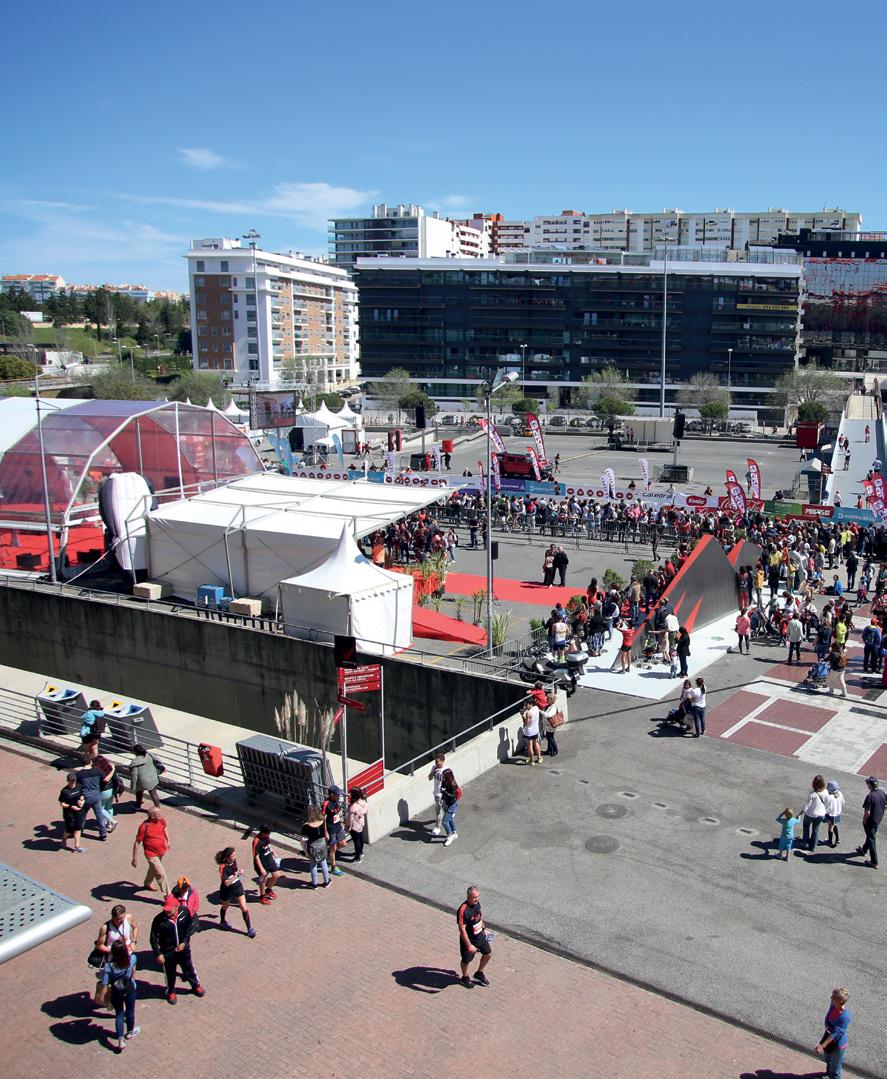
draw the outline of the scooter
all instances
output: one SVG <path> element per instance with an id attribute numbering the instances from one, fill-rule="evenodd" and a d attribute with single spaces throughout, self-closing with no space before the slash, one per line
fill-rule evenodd
<path id="1" fill-rule="evenodd" d="M 574 694 L 578 684 L 577 665 L 573 664 L 565 668 L 555 665 L 550 654 L 536 660 L 530 659 L 524 659 L 518 671 L 520 679 L 527 683 L 534 683 L 538 681 L 555 689 L 563 689 L 568 697 Z"/>

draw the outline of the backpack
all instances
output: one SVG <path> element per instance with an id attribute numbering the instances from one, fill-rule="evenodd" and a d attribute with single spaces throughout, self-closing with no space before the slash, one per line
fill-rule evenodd
<path id="1" fill-rule="evenodd" d="M 132 982 L 132 968 L 129 967 L 124 971 L 120 973 L 119 968 L 112 968 L 112 973 L 109 982 L 109 987 L 120 993 L 126 993 Z"/>
<path id="2" fill-rule="evenodd" d="M 328 851 L 326 840 L 322 837 L 318 837 L 310 842 L 308 846 L 308 854 L 311 861 L 314 865 L 319 865 L 326 860 Z"/>

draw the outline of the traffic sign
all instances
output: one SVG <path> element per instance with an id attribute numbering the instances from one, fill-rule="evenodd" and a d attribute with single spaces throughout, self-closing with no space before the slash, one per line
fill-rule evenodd
<path id="1" fill-rule="evenodd" d="M 367 706 L 363 703 L 340 694 L 337 697 L 337 701 L 341 704 L 351 707 L 359 711 L 364 711 Z"/>

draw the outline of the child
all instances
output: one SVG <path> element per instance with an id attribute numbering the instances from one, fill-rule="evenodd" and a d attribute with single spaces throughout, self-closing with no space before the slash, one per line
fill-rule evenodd
<path id="1" fill-rule="evenodd" d="M 780 816 L 775 819 L 781 826 L 781 833 L 779 841 L 779 849 L 782 860 L 788 861 L 790 853 L 792 849 L 795 836 L 795 830 L 800 821 L 800 817 L 795 816 L 790 808 L 785 808 Z"/>
<path id="2" fill-rule="evenodd" d="M 857 603 L 862 604 L 867 602 L 869 583 L 869 578 L 863 577 L 860 582 L 856 595 Z"/>
<path id="3" fill-rule="evenodd" d="M 678 655 L 676 649 L 672 648 L 670 651 L 670 677 L 674 678 L 679 676 L 679 670 Z"/>
<path id="4" fill-rule="evenodd" d="M 828 814 L 826 818 L 828 823 L 828 845 L 835 848 L 839 842 L 839 826 L 845 801 L 844 796 L 837 782 L 829 781 L 827 785 L 829 800 Z"/>

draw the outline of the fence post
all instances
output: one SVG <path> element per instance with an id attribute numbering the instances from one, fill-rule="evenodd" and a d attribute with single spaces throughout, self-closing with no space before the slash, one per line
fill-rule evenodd
<path id="1" fill-rule="evenodd" d="M 192 746 L 190 742 L 186 742 L 186 764 L 188 776 L 188 783 L 192 788 L 194 785 L 192 761 L 191 754 Z"/>

